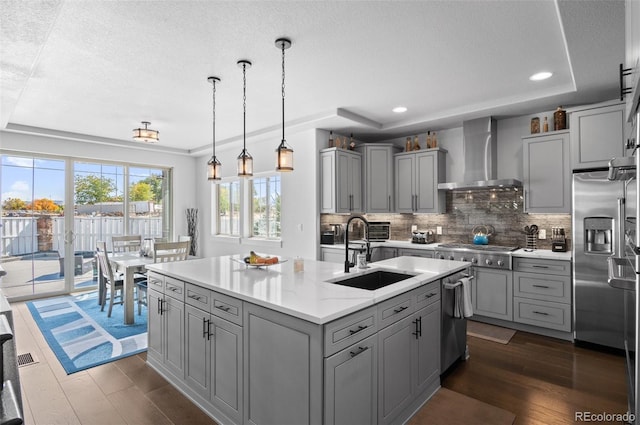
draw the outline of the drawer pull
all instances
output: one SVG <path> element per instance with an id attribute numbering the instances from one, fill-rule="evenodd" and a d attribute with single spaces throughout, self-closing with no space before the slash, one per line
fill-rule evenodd
<path id="1" fill-rule="evenodd" d="M 542 288 L 549 289 L 550 287 L 546 285 L 542 285 L 534 284 L 531 286 L 538 288 Z"/>
<path id="2" fill-rule="evenodd" d="M 402 306 L 398 308 L 393 310 L 396 314 L 401 312 L 409 308 L 406 306 Z"/>
<path id="3" fill-rule="evenodd" d="M 547 316 L 550 314 L 546 312 L 535 311 L 531 311 L 535 314 Z"/>
<path id="4" fill-rule="evenodd" d="M 354 352 L 355 351 L 351 351 L 350 354 L 352 358 L 362 353 L 368 349 L 370 347 L 358 347 L 358 351 Z"/>
<path id="5" fill-rule="evenodd" d="M 230 307 L 222 305 L 217 305 L 216 308 L 221 310 L 225 312 L 229 312 L 230 308 Z"/>
<path id="6" fill-rule="evenodd" d="M 202 297 L 198 295 L 189 295 L 188 297 L 197 301 L 201 301 L 202 299 Z"/>
<path id="7" fill-rule="evenodd" d="M 167 289 L 173 292 L 176 292 L 180 289 L 176 287 L 167 287 Z"/>
<path id="8" fill-rule="evenodd" d="M 359 332 L 360 332 L 368 327 L 366 324 L 365 326 L 359 325 L 357 330 L 355 330 L 349 329 L 350 335 L 353 335 Z"/>
<path id="9" fill-rule="evenodd" d="M 537 265 L 533 264 L 535 265 L 530 266 L 534 268 L 539 268 L 548 269 L 549 267 L 550 266 L 541 265 Z"/>
<path id="10" fill-rule="evenodd" d="M 160 280 L 152 279 L 150 281 L 152 285 L 162 286 L 162 282 Z"/>
<path id="11" fill-rule="evenodd" d="M 427 294 L 426 293 L 425 298 L 427 298 L 427 299 L 437 295 L 437 292 L 433 292 L 431 293 Z"/>

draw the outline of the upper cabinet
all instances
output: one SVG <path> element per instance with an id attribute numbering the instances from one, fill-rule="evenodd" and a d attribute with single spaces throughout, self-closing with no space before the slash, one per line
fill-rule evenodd
<path id="1" fill-rule="evenodd" d="M 640 95 L 640 90 L 638 87 L 640 84 L 640 3 L 636 0 L 625 0 L 625 61 L 624 68 L 629 68 L 632 70 L 630 75 L 623 78 L 622 83 L 625 88 L 630 88 L 635 91 L 624 96 L 626 106 L 626 117 L 628 122 L 635 113 L 634 103 Z"/>
<path id="2" fill-rule="evenodd" d="M 362 157 L 360 153 L 337 148 L 328 148 L 320 151 L 321 194 L 320 213 L 341 213 L 362 212 Z"/>
<path id="3" fill-rule="evenodd" d="M 528 213 L 571 213 L 571 180 L 569 131 L 564 130 L 523 138 L 523 156 L 524 196 L 525 202 L 524 211 Z"/>
<path id="4" fill-rule="evenodd" d="M 620 103 L 607 106 L 595 106 L 585 109 L 571 111 L 570 116 L 571 154 L 571 164 L 573 170 L 607 167 L 610 159 L 624 156 L 625 144 L 623 131 L 625 119 L 624 104 Z"/>
<path id="5" fill-rule="evenodd" d="M 377 144 L 363 144 L 357 147 L 356 151 L 362 153 L 364 170 L 363 176 L 364 196 L 364 211 L 368 213 L 388 213 L 394 211 L 394 175 L 393 170 L 394 162 L 393 155 L 401 149 L 391 144 L 375 143 Z"/>
<path id="6" fill-rule="evenodd" d="M 394 155 L 395 176 L 395 213 L 444 213 L 446 208 L 445 198 L 446 194 L 444 190 L 438 190 L 436 186 L 446 180 L 445 158 L 446 150 L 439 148 L 430 149 L 411 152 L 399 153 Z"/>

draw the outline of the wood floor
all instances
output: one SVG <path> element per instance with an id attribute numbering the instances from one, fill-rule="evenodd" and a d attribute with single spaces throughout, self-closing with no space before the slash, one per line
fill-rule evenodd
<path id="1" fill-rule="evenodd" d="M 575 411 L 626 413 L 626 400 L 623 357 L 577 347 L 567 342 L 520 332 L 518 331 L 507 346 L 469 336 L 470 360 L 459 364 L 443 381 L 444 387 L 509 411 L 516 415 L 516 424 L 573 424 Z M 155 372 L 146 366 L 144 353 L 70 375 L 66 374 L 43 338 L 24 303 L 13 303 L 18 354 L 31 352 L 39 362 L 20 369 L 26 425 L 83 424 L 87 425 L 116 424 L 140 425 L 149 424 L 216 424 Z"/>

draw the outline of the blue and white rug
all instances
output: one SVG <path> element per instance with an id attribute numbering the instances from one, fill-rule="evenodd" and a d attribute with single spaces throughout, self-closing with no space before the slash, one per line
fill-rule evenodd
<path id="1" fill-rule="evenodd" d="M 123 305 L 114 305 L 111 317 L 107 317 L 108 303 L 102 313 L 97 302 L 97 291 L 76 295 L 37 300 L 26 304 L 47 342 L 68 374 L 86 369 L 145 351 L 147 347 L 147 311 L 144 305 L 141 316 L 137 314 L 137 304 L 135 308 L 135 324 L 126 326 L 123 322 Z"/>

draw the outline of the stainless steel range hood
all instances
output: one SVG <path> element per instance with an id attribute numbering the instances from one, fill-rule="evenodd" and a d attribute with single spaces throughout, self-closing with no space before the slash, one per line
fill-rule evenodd
<path id="1" fill-rule="evenodd" d="M 438 184 L 438 189 L 455 190 L 473 190 L 503 188 L 521 187 L 522 183 L 516 179 L 496 179 L 497 171 L 497 125 L 495 120 L 490 117 L 486 117 L 463 122 L 463 151 L 464 157 L 462 182 L 450 182 Z"/>

